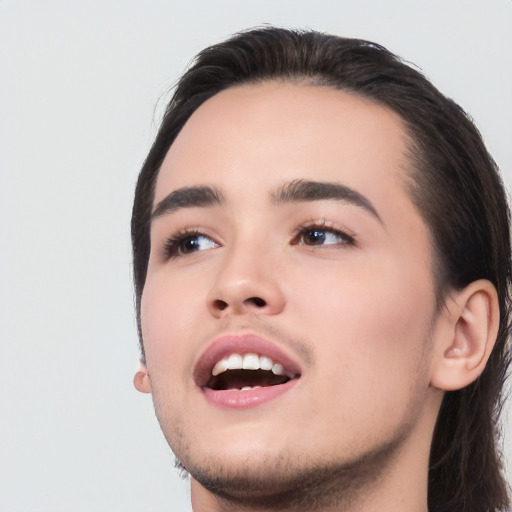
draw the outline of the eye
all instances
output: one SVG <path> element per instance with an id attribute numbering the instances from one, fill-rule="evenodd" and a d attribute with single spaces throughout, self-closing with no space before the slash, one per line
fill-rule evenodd
<path id="1" fill-rule="evenodd" d="M 350 245 L 355 245 L 355 238 L 342 230 L 324 226 L 325 225 L 310 225 L 300 227 L 294 237 L 293 241 L 296 245 L 317 246 Z"/>
<path id="2" fill-rule="evenodd" d="M 220 246 L 207 235 L 197 232 L 184 231 L 186 232 L 178 232 L 169 239 L 165 245 L 165 255 L 168 259 L 191 254 L 196 252 L 203 251 L 215 248 Z"/>

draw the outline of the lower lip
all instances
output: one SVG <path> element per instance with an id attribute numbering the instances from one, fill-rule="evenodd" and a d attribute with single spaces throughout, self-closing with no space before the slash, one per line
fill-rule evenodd
<path id="1" fill-rule="evenodd" d="M 298 379 L 293 379 L 285 383 L 277 385 L 264 387 L 256 389 L 241 391 L 243 390 L 214 390 L 207 387 L 203 388 L 203 392 L 207 400 L 212 404 L 216 406 L 234 409 L 245 409 L 255 407 L 271 400 L 290 390 L 296 383 Z"/>

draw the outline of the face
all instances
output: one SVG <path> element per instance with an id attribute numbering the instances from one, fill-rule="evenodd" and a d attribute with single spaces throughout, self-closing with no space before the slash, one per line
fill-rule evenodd
<path id="1" fill-rule="evenodd" d="M 404 181 L 410 167 L 406 154 L 407 138 L 399 118 L 374 102 L 328 88 L 269 83 L 229 89 L 211 98 L 192 115 L 167 154 L 156 183 L 149 266 L 142 301 L 142 329 L 147 365 L 156 413 L 170 446 L 194 478 L 207 487 L 212 480 L 227 489 L 240 489 L 244 481 L 258 482 L 261 489 L 328 469 L 355 468 L 408 450 L 401 449 L 420 431 L 432 426 L 430 387 L 431 340 L 436 318 L 428 231 L 406 192 Z"/>

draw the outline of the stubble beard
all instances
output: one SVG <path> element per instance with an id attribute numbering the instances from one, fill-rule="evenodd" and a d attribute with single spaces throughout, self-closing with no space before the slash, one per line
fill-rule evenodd
<path id="1" fill-rule="evenodd" d="M 342 461 L 333 459 L 327 460 L 315 454 L 309 456 L 297 450 L 289 449 L 285 452 L 247 456 L 245 460 L 230 461 L 227 457 L 209 455 L 198 457 L 191 448 L 189 440 L 179 421 L 167 422 L 159 419 L 164 434 L 171 448 L 182 459 L 177 461 L 177 466 L 187 473 L 219 501 L 219 510 L 256 510 L 282 512 L 311 512 L 323 510 L 351 510 L 356 505 L 363 503 L 374 488 L 378 487 L 381 480 L 395 463 L 403 446 L 413 429 L 412 415 L 407 414 L 398 429 L 384 441 L 377 441 L 368 449 Z"/>
<path id="2" fill-rule="evenodd" d="M 239 510 L 290 511 L 299 512 L 327 510 L 349 510 L 375 485 L 390 466 L 402 443 L 402 439 L 397 438 L 352 460 L 343 462 L 327 461 L 317 462 L 303 458 L 299 460 L 290 454 L 259 461 L 259 468 L 242 463 L 236 469 L 217 460 L 206 460 L 200 465 L 193 465 L 186 469 L 194 479 L 217 498 L 222 510 Z"/>
<path id="3" fill-rule="evenodd" d="M 187 434 L 187 429 L 181 418 L 173 413 L 169 396 L 159 396 L 154 387 L 153 399 L 158 421 L 170 447 L 179 458 L 177 465 L 181 470 L 187 473 L 219 501 L 219 510 L 254 510 L 281 512 L 311 512 L 327 510 L 363 510 L 368 495 L 381 486 L 385 477 L 397 463 L 417 424 L 422 406 L 427 399 L 427 391 L 421 388 L 422 378 L 417 378 L 427 370 L 420 361 L 415 372 L 410 375 L 414 388 L 401 418 L 397 418 L 395 425 L 388 425 L 386 432 L 377 432 L 375 438 L 361 441 L 359 451 L 345 456 L 338 454 L 338 458 L 321 456 L 317 453 L 305 454 L 300 450 L 300 440 L 292 440 L 299 444 L 279 453 L 250 455 L 243 460 L 230 460 L 226 457 L 194 453 L 191 440 Z M 431 347 L 430 336 L 419 361 L 424 360 Z"/>

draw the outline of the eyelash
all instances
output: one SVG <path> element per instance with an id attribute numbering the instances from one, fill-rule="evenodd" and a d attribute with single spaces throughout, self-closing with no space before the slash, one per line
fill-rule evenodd
<path id="1" fill-rule="evenodd" d="M 164 248 L 164 255 L 165 259 L 171 259 L 187 255 L 187 253 L 182 253 L 180 246 L 185 240 L 190 239 L 201 236 L 210 239 L 213 243 L 218 244 L 212 238 L 212 237 L 204 232 L 197 229 L 186 228 L 175 233 L 166 241 Z"/>
<path id="2" fill-rule="evenodd" d="M 297 245 L 308 245 L 306 244 L 300 243 L 300 238 L 308 232 L 316 231 L 322 231 L 331 233 L 339 237 L 343 240 L 342 244 L 348 246 L 356 246 L 356 239 L 354 234 L 348 232 L 345 228 L 337 226 L 335 227 L 331 225 L 324 219 L 321 220 L 312 220 L 301 225 L 295 230 L 292 238 L 292 242 Z M 311 247 L 315 246 L 313 243 Z"/>
<path id="3" fill-rule="evenodd" d="M 309 232 L 318 231 L 327 232 L 335 235 L 342 240 L 341 244 L 347 246 L 355 246 L 356 242 L 355 235 L 348 233 L 343 227 L 334 227 L 330 225 L 324 220 L 317 220 L 301 224 L 293 233 L 291 240 L 292 245 L 302 245 L 315 248 L 315 244 L 308 244 L 301 242 L 301 238 Z M 218 245 L 212 237 L 199 229 L 186 228 L 175 233 L 167 240 L 164 246 L 164 255 L 165 259 L 173 259 L 181 256 L 185 256 L 189 253 L 182 252 L 181 244 L 188 239 L 192 239 L 195 237 L 204 237 L 212 241 L 212 243 Z M 331 245 L 341 245 L 339 244 L 328 244 Z"/>

